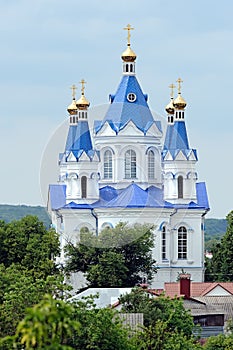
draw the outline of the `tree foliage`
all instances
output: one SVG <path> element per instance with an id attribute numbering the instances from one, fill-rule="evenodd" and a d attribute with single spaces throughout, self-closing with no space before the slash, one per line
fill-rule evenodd
<path id="1" fill-rule="evenodd" d="M 96 308 L 91 298 L 77 303 L 68 303 L 61 300 L 57 300 L 47 294 L 41 302 L 33 307 L 28 309 L 24 318 L 18 325 L 15 335 L 11 337 L 4 338 L 0 343 L 0 349 L 3 350 L 15 348 L 20 349 L 23 345 L 26 350 L 32 349 L 45 350 L 49 349 L 58 350 L 68 350 L 72 349 L 81 350 L 85 349 L 96 350 L 136 350 L 129 338 L 129 333 L 122 323 L 117 317 L 116 312 L 108 308 L 100 309 Z M 13 346 L 8 348 L 5 346 Z"/>
<path id="2" fill-rule="evenodd" d="M 227 216 L 227 230 L 225 234 L 222 238 L 220 242 L 216 244 L 212 252 L 213 254 L 213 258 L 207 261 L 206 268 L 206 280 L 211 281 L 233 281 L 233 210 Z"/>
<path id="3" fill-rule="evenodd" d="M 185 336 L 190 337 L 192 334 L 193 328 L 194 326 L 192 317 L 190 313 L 184 308 L 182 299 L 171 299 L 163 295 L 157 296 L 151 295 L 147 290 L 140 288 L 134 288 L 131 292 L 120 297 L 120 302 L 122 306 L 122 311 L 125 312 L 139 313 L 143 313 L 144 317 L 144 327 L 153 327 L 159 322 L 163 322 L 163 327 L 166 323 L 166 331 L 171 332 L 177 331 L 184 334 Z"/>
<path id="4" fill-rule="evenodd" d="M 139 225 L 129 226 L 125 223 L 119 223 L 115 228 L 111 229 L 108 228 L 102 231 L 97 237 L 89 232 L 81 234 L 80 241 L 75 245 L 69 243 L 66 247 L 67 261 L 66 272 L 75 272 L 80 271 L 84 273 L 91 286 L 112 287 L 134 286 L 136 284 L 141 282 L 143 277 L 149 282 L 156 271 L 154 265 L 156 261 L 152 258 L 153 238 L 152 226 L 146 225 Z"/>
<path id="5" fill-rule="evenodd" d="M 14 221 L 10 223 L 0 222 L 0 319 L 0 336 L 12 335 L 15 331 L 17 323 L 24 317 L 26 308 L 38 303 L 46 292 L 48 293 L 59 294 L 65 287 L 63 283 L 63 277 L 55 265 L 54 256 L 59 254 L 59 242 L 58 237 L 54 230 L 47 230 L 37 217 L 28 216 L 18 221 Z"/>

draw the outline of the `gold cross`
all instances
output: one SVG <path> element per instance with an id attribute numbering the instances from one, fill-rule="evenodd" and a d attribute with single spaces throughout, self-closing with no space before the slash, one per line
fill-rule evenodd
<path id="1" fill-rule="evenodd" d="M 180 78 L 179 77 L 177 81 L 178 85 L 178 93 L 182 92 L 181 91 L 181 83 L 183 83 L 183 80 Z"/>
<path id="2" fill-rule="evenodd" d="M 130 31 L 135 29 L 133 27 L 132 28 L 130 24 L 129 24 L 124 28 L 123 29 L 128 31 L 127 39 L 128 41 L 128 46 L 130 46 L 130 39 L 131 35 Z"/>
<path id="3" fill-rule="evenodd" d="M 75 96 L 77 87 L 73 84 L 70 88 L 71 90 L 72 88 L 72 96 L 74 100 L 75 98 Z"/>
<path id="4" fill-rule="evenodd" d="M 83 96 L 84 94 L 86 81 L 83 79 L 80 81 L 81 86 L 82 84 L 81 90 Z"/>
<path id="5" fill-rule="evenodd" d="M 174 88 L 176 88 L 176 87 L 173 83 L 169 85 L 169 87 L 171 90 L 171 94 L 170 95 L 172 99 L 174 95 Z"/>

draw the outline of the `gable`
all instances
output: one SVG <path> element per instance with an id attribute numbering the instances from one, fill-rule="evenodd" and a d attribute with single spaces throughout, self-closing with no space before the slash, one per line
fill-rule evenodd
<path id="1" fill-rule="evenodd" d="M 215 286 L 212 290 L 211 290 L 205 294 L 203 295 L 208 296 L 228 296 L 232 295 L 232 294 L 220 285 Z"/>
<path id="2" fill-rule="evenodd" d="M 67 162 L 76 162 L 77 160 L 73 153 L 74 152 L 70 152 L 67 158 Z"/>
<path id="3" fill-rule="evenodd" d="M 162 137 L 162 133 L 158 128 L 155 123 L 153 123 L 150 128 L 146 131 L 146 134 L 147 136 L 151 136 Z"/>
<path id="4" fill-rule="evenodd" d="M 187 159 L 183 152 L 180 150 L 175 158 L 175 160 L 184 161 L 182 160 L 187 160 Z"/>
<path id="5" fill-rule="evenodd" d="M 125 125 L 119 132 L 118 135 L 141 136 L 145 134 L 140 130 L 137 127 L 137 126 L 131 121 Z"/>
<path id="6" fill-rule="evenodd" d="M 112 129 L 107 121 L 106 121 L 100 129 L 96 134 L 98 134 L 98 136 L 112 136 L 116 135 L 116 132 Z"/>

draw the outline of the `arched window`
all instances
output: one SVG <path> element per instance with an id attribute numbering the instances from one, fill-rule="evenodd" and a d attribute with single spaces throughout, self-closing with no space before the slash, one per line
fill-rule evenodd
<path id="1" fill-rule="evenodd" d="M 87 196 L 87 178 L 86 176 L 82 176 L 81 179 L 81 198 L 86 198 Z"/>
<path id="2" fill-rule="evenodd" d="M 131 179 L 136 178 L 136 152 L 133 150 L 127 150 L 125 154 L 125 178 L 127 179 Z"/>
<path id="3" fill-rule="evenodd" d="M 184 226 L 180 226 L 178 230 L 178 259 L 187 259 L 187 230 Z"/>
<path id="4" fill-rule="evenodd" d="M 150 179 L 154 179 L 155 177 L 155 156 L 153 151 L 151 149 L 148 153 L 148 178 Z"/>
<path id="5" fill-rule="evenodd" d="M 112 152 L 110 150 L 106 150 L 104 154 L 104 179 L 111 179 L 112 177 Z"/>
<path id="6" fill-rule="evenodd" d="M 178 181 L 178 198 L 183 198 L 183 178 L 182 176 L 178 176 L 177 183 Z"/>
<path id="7" fill-rule="evenodd" d="M 126 64 L 126 72 L 128 72 L 129 71 L 128 66 L 128 64 Z"/>
<path id="8" fill-rule="evenodd" d="M 164 225 L 162 228 L 161 246 L 162 250 L 162 260 L 166 260 L 166 228 Z"/>
<path id="9" fill-rule="evenodd" d="M 130 64 L 130 72 L 133 72 L 133 64 Z"/>

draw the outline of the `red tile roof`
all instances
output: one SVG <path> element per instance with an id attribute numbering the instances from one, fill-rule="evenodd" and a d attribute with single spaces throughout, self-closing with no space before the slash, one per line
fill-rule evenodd
<path id="1" fill-rule="evenodd" d="M 206 295 L 212 290 L 216 287 L 219 286 L 226 290 L 228 292 L 233 295 L 233 282 L 191 282 L 191 287 L 190 289 L 191 297 L 201 296 L 205 296 Z M 181 296 L 180 291 L 180 283 L 178 282 L 174 282 L 172 283 L 166 283 L 164 284 L 165 294 L 170 297 Z"/>

